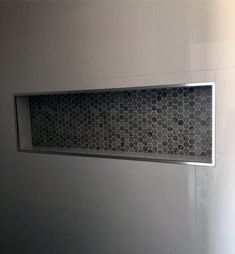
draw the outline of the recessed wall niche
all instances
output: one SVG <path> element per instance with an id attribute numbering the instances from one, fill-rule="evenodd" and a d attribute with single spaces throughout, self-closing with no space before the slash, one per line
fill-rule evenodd
<path id="1" fill-rule="evenodd" d="M 15 94 L 15 99 L 18 141 L 18 151 L 86 156 L 141 160 L 191 164 L 214 165 L 214 83 L 196 83 L 190 84 L 146 87 L 103 90 L 73 91 L 54 92 L 31 94 Z"/>

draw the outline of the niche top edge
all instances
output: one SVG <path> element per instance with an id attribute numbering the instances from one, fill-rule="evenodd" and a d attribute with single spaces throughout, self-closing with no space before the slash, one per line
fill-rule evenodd
<path id="1" fill-rule="evenodd" d="M 127 90 L 129 91 L 136 90 L 153 89 L 157 89 L 187 87 L 197 87 L 210 86 L 214 89 L 215 85 L 215 81 L 210 81 L 206 82 L 192 82 L 176 84 L 151 85 L 147 86 L 142 85 L 140 86 L 136 86 L 116 87 L 99 88 L 79 89 L 58 90 L 43 91 L 39 92 L 21 92 L 13 93 L 14 98 L 15 97 L 41 95 L 46 95 L 55 94 L 55 95 L 67 93 L 65 94 L 82 93 L 98 92 L 96 93 L 102 92 L 106 92 L 113 91 L 111 92 L 119 91 L 123 91 Z"/>

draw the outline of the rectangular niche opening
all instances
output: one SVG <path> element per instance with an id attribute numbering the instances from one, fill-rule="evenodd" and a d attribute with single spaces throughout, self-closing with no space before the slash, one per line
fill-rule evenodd
<path id="1" fill-rule="evenodd" d="M 16 110 L 18 145 L 18 150 L 25 152 L 53 153 L 58 154 L 86 156 L 141 160 L 180 163 L 202 165 L 214 165 L 214 129 L 215 113 L 214 108 L 215 104 L 214 99 L 215 87 L 214 83 L 195 83 L 189 84 L 145 87 L 103 90 L 71 91 L 25 94 L 18 94 L 14 95 Z"/>

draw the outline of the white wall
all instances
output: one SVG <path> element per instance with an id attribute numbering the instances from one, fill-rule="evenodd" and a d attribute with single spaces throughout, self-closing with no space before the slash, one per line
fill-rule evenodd
<path id="1" fill-rule="evenodd" d="M 235 84 L 235 37 L 233 33 L 235 22 L 234 12 L 235 2 L 181 2 L 177 1 L 133 2 L 16 2 L 0 3 L 0 116 L 0 192 L 1 196 L 0 209 L 0 253 L 63 253 L 153 254 L 235 254 L 235 192 L 234 147 L 235 135 L 233 134 L 235 105 L 234 100 Z M 16 144 L 13 101 L 12 94 L 18 92 L 48 91 L 147 85 L 191 82 L 216 81 L 217 151 L 217 164 L 214 168 L 143 162 L 52 155 L 17 153 Z"/>

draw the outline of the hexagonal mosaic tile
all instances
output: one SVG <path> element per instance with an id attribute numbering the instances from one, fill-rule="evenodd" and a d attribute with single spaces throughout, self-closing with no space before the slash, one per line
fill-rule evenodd
<path id="1" fill-rule="evenodd" d="M 30 96 L 30 111 L 32 135 L 32 143 L 34 147 L 72 148 L 77 149 L 106 151 L 119 152 L 132 152 L 144 154 L 160 154 L 200 156 L 211 157 L 212 153 L 212 90 L 211 86 L 201 86 L 199 87 L 155 88 L 144 89 L 105 91 L 95 91 L 74 93 L 47 95 L 38 95 Z"/>

